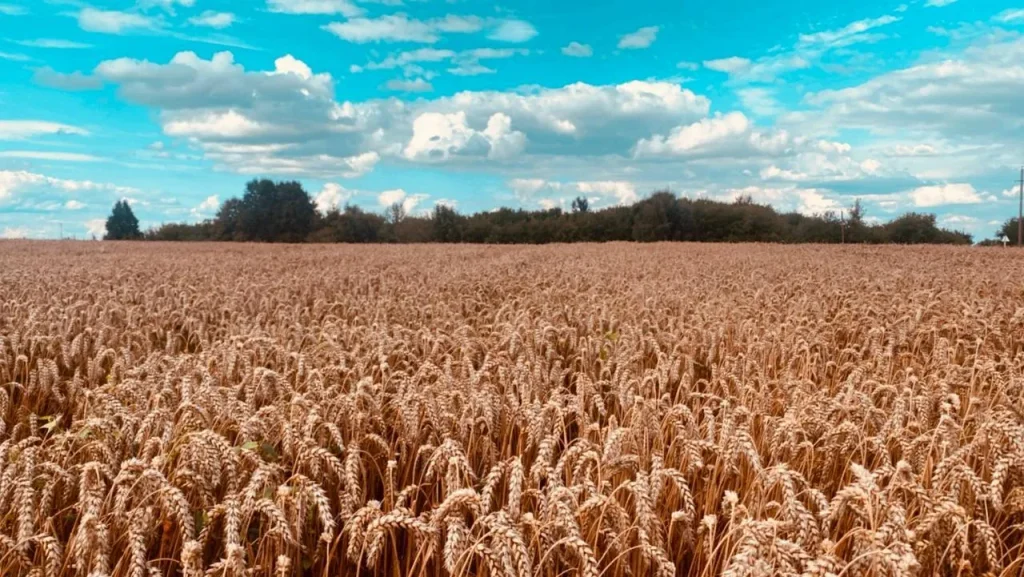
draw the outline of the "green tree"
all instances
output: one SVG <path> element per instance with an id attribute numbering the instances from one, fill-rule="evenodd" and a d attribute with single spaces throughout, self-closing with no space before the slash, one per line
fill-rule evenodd
<path id="1" fill-rule="evenodd" d="M 138 239 L 142 237 L 139 227 L 139 223 L 130 206 L 127 200 L 119 200 L 115 204 L 109 217 L 106 222 L 106 233 L 103 240 L 131 240 Z"/>
<path id="2" fill-rule="evenodd" d="M 297 243 L 306 241 L 314 229 L 317 217 L 314 201 L 297 181 L 275 182 L 264 179 L 250 181 L 241 200 L 236 203 L 226 202 L 218 214 L 218 228 L 224 236 L 232 240 Z"/>
<path id="3" fill-rule="evenodd" d="M 433 238 L 434 242 L 453 243 L 461 242 L 462 238 L 463 218 L 451 207 L 441 204 L 437 204 L 434 209 L 433 216 Z"/>
<path id="4" fill-rule="evenodd" d="M 1017 245 L 1018 239 L 1018 219 L 1015 217 L 1004 222 L 1000 229 L 997 231 L 996 236 L 997 239 L 1005 235 L 1009 240 L 1009 245 Z"/>
<path id="5" fill-rule="evenodd" d="M 589 202 L 587 198 L 583 196 L 577 196 L 572 202 L 572 213 L 585 213 L 589 212 Z"/>

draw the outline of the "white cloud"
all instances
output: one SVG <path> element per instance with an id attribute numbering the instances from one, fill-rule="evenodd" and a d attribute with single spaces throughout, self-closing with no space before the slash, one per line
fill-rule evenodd
<path id="1" fill-rule="evenodd" d="M 23 171 L 0 170 L 0 200 L 12 197 L 17 193 L 29 189 L 48 188 L 62 192 L 107 191 L 122 194 L 130 194 L 139 192 L 133 188 L 82 180 L 69 180 L 51 177 L 33 172 Z"/>
<path id="2" fill-rule="evenodd" d="M 392 91 L 405 92 L 429 92 L 433 91 L 433 87 L 431 83 L 421 78 L 414 79 L 394 79 L 390 80 L 385 84 L 385 88 Z"/>
<path id="3" fill-rule="evenodd" d="M 9 16 L 19 16 L 24 15 L 29 13 L 27 9 L 22 6 L 7 4 L 0 4 L 0 13 Z"/>
<path id="4" fill-rule="evenodd" d="M 942 7 L 950 5 L 958 1 L 956 0 L 927 0 L 924 6 L 931 7 Z"/>
<path id="5" fill-rule="evenodd" d="M 213 195 L 206 198 L 201 204 L 196 207 L 200 212 L 209 212 L 216 211 L 220 205 L 219 200 L 217 195 Z"/>
<path id="6" fill-rule="evenodd" d="M 184 7 L 193 7 L 195 4 L 195 0 L 138 0 L 138 6 L 143 9 L 159 8 L 174 16 L 175 12 L 175 6 L 180 5 Z"/>
<path id="7" fill-rule="evenodd" d="M 94 76 L 86 75 L 78 71 L 67 74 L 57 72 L 45 65 L 44 67 L 37 69 L 33 77 L 33 81 L 41 85 L 62 90 L 73 91 L 95 90 L 102 87 L 102 81 Z"/>
<path id="8" fill-rule="evenodd" d="M 272 12 L 292 14 L 340 14 L 348 18 L 354 18 L 364 14 L 364 10 L 347 0 L 267 0 L 267 7 Z"/>
<path id="9" fill-rule="evenodd" d="M 0 233 L 0 237 L 10 240 L 15 239 L 22 239 L 27 238 L 31 235 L 29 229 L 22 227 L 5 227 Z"/>
<path id="10" fill-rule="evenodd" d="M 275 71 L 271 74 L 292 74 L 305 81 L 311 80 L 314 76 L 311 68 L 303 62 L 295 58 L 290 53 L 284 56 L 275 60 Z"/>
<path id="11" fill-rule="evenodd" d="M 799 213 L 807 215 L 819 215 L 828 212 L 838 212 L 844 208 L 837 200 L 827 197 L 820 191 L 812 189 L 799 189 L 796 194 L 799 196 L 799 203 L 796 209 Z"/>
<path id="12" fill-rule="evenodd" d="M 106 223 L 105 219 L 100 218 L 98 219 L 91 219 L 85 222 L 84 224 L 88 234 L 99 239 L 102 239 L 106 232 Z"/>
<path id="13" fill-rule="evenodd" d="M 637 201 L 638 197 L 635 185 L 629 182 L 621 181 L 583 181 L 575 183 L 578 191 L 584 194 L 595 194 L 603 197 L 607 196 L 616 198 L 618 204 L 630 204 Z"/>
<path id="14" fill-rule="evenodd" d="M 676 68 L 683 70 L 696 71 L 700 69 L 700 64 L 695 62 L 685 61 L 681 61 L 677 63 Z"/>
<path id="15" fill-rule="evenodd" d="M 381 192 L 378 196 L 378 201 L 380 205 L 386 207 L 406 199 L 407 193 L 401 189 L 396 189 L 394 190 L 389 190 Z"/>
<path id="16" fill-rule="evenodd" d="M 1002 197 L 1015 198 L 1019 197 L 1020 190 L 1019 188 L 1009 188 L 1001 192 Z"/>
<path id="17" fill-rule="evenodd" d="M 742 112 L 730 112 L 730 113 L 702 119 L 694 123 L 673 128 L 667 136 L 657 135 L 638 141 L 634 152 L 637 157 L 666 155 L 687 156 L 711 153 L 726 155 L 745 155 L 753 153 L 777 151 L 788 146 L 788 136 L 783 133 L 768 135 L 753 131 L 752 124 Z"/>
<path id="18" fill-rule="evenodd" d="M 490 159 L 507 159 L 517 155 L 525 148 L 526 137 L 522 132 L 511 130 L 511 117 L 497 112 L 488 119 L 486 127 L 481 131 L 468 126 L 466 113 L 461 111 L 449 114 L 430 112 L 422 114 L 416 118 L 413 124 L 413 134 L 404 151 L 405 157 L 412 160 L 429 161 L 437 161 L 448 160 L 458 156 L 485 156 Z"/>
<path id="19" fill-rule="evenodd" d="M 43 151 L 28 151 L 6 150 L 0 152 L 0 158 L 13 158 L 33 160 L 65 161 L 68 162 L 95 162 L 104 160 L 103 158 L 88 154 L 67 152 Z"/>
<path id="20" fill-rule="evenodd" d="M 86 205 L 80 201 L 74 200 L 69 200 L 65 203 L 64 208 L 68 210 L 79 210 L 85 207 Z"/>
<path id="21" fill-rule="evenodd" d="M 315 204 L 322 213 L 332 209 L 339 208 L 354 195 L 354 192 L 336 183 L 327 182 L 323 187 L 315 196 Z"/>
<path id="22" fill-rule="evenodd" d="M 1015 23 L 1024 22 L 1024 9 L 1017 8 L 1019 9 L 1008 9 L 998 14 L 995 18 L 996 21 L 1003 23 Z"/>
<path id="23" fill-rule="evenodd" d="M 236 20 L 236 16 L 232 13 L 226 12 L 219 12 L 208 10 L 197 16 L 189 18 L 189 22 L 196 26 L 208 27 L 218 29 L 222 29 L 230 27 Z"/>
<path id="24" fill-rule="evenodd" d="M 165 65 L 125 58 L 99 63 L 93 75 L 117 86 L 122 99 L 154 108 L 166 135 L 189 138 L 217 167 L 249 174 L 265 170 L 278 174 L 328 179 L 361 172 L 352 161 L 367 169 L 382 156 L 430 162 L 459 159 L 506 159 L 521 153 L 554 156 L 627 155 L 635 143 L 665 126 L 697 121 L 708 113 L 710 101 L 672 82 L 637 81 L 603 87 L 579 83 L 557 88 L 531 88 L 514 91 L 468 91 L 432 100 L 405 102 L 394 99 L 354 103 L 335 100 L 333 77 L 315 73 L 293 57 L 278 59 L 273 72 L 247 71 L 226 51 L 205 60 L 190 52 L 181 52 Z M 454 54 L 448 51 L 416 51 L 395 55 L 374 66 L 387 68 L 446 58 L 458 61 L 500 58 L 524 54 L 526 50 L 484 48 Z M 432 142 L 432 122 L 447 126 L 451 134 Z"/>
<path id="25" fill-rule="evenodd" d="M 752 87 L 737 90 L 736 93 L 745 108 L 758 116 L 773 116 L 785 110 L 775 97 L 774 93 L 771 89 L 760 87 Z"/>
<path id="26" fill-rule="evenodd" d="M 734 56 L 726 58 L 703 61 L 705 68 L 715 71 L 733 74 L 743 71 L 749 68 L 751 64 L 750 59 Z"/>
<path id="27" fill-rule="evenodd" d="M 649 47 L 655 42 L 659 30 L 659 26 L 643 27 L 631 33 L 621 36 L 617 46 L 620 49 L 644 49 Z"/>
<path id="28" fill-rule="evenodd" d="M 676 127 L 668 137 L 654 137 L 649 140 L 642 140 L 637 147 L 638 154 L 658 154 L 666 152 L 679 154 L 702 149 L 719 141 L 739 134 L 743 134 L 750 129 L 751 124 L 742 113 L 734 112 L 723 116 L 702 119 L 690 125 Z"/>
<path id="29" fill-rule="evenodd" d="M 401 189 L 382 191 L 378 196 L 378 201 L 381 207 L 388 207 L 399 202 L 403 209 L 407 214 L 412 212 L 419 204 L 428 198 L 428 195 L 422 194 L 409 194 L 405 191 Z"/>
<path id="30" fill-rule="evenodd" d="M 805 97 L 808 103 L 821 109 L 790 115 L 790 121 L 803 132 L 834 130 L 838 127 L 869 130 L 877 135 L 895 134 L 923 141 L 951 140 L 961 142 L 976 140 L 981 143 L 1019 142 L 1018 132 L 1024 125 L 1024 108 L 1019 105 L 1020 88 L 1024 81 L 1024 38 L 1012 37 L 1008 40 L 984 39 L 957 55 L 944 55 L 907 68 L 886 73 L 849 88 L 823 91 Z"/>
<path id="31" fill-rule="evenodd" d="M 499 41 L 513 43 L 520 43 L 525 42 L 535 37 L 538 33 L 535 27 L 528 22 L 520 20 L 504 20 L 499 23 L 488 36 L 489 39 Z"/>
<path id="32" fill-rule="evenodd" d="M 948 184 L 919 187 L 908 194 L 916 207 L 930 207 L 954 204 L 973 204 L 982 202 L 981 198 L 972 185 L 963 183 L 957 184 Z"/>
<path id="33" fill-rule="evenodd" d="M 129 30 L 150 29 L 158 27 L 160 21 L 141 14 L 109 10 L 103 10 L 85 6 L 78 14 L 78 23 L 81 29 L 86 31 L 113 34 L 121 34 Z"/>
<path id="34" fill-rule="evenodd" d="M 190 213 L 193 218 L 197 220 L 208 218 L 214 215 L 220 206 L 219 197 L 216 195 L 211 195 L 205 199 L 198 205 L 190 210 Z"/>
<path id="35" fill-rule="evenodd" d="M 61 39 L 40 38 L 32 40 L 21 40 L 15 41 L 16 44 L 28 47 L 55 49 L 84 49 L 91 48 L 92 44 L 89 44 Z"/>
<path id="36" fill-rule="evenodd" d="M 16 62 L 28 62 L 32 60 L 32 58 L 24 54 L 16 53 L 0 52 L 0 59 L 5 60 Z"/>
<path id="37" fill-rule="evenodd" d="M 533 178 L 529 179 L 518 178 L 508 181 L 507 185 L 520 200 L 533 200 L 543 208 L 548 209 L 566 205 L 574 198 L 581 195 L 589 197 L 592 202 L 623 205 L 635 203 L 639 198 L 635 184 L 628 181 L 584 181 L 564 182 Z M 543 198 L 536 198 L 543 194 Z"/>
<path id="38" fill-rule="evenodd" d="M 891 155 L 896 156 L 904 156 L 908 157 L 917 156 L 926 156 L 934 154 L 938 151 L 934 146 L 927 144 L 913 144 L 909 145 L 903 144 L 895 146 L 892 150 Z"/>
<path id="39" fill-rule="evenodd" d="M 800 34 L 799 39 L 799 45 L 806 47 L 816 47 L 825 46 L 831 49 L 839 48 L 862 42 L 870 42 L 880 38 L 867 34 L 870 30 L 897 22 L 901 19 L 891 15 L 885 15 L 877 18 L 855 21 L 842 28 L 835 30 L 829 30 L 808 34 Z M 947 0 L 931 0 L 935 1 L 949 1 Z"/>
<path id="40" fill-rule="evenodd" d="M 164 123 L 164 131 L 168 136 L 185 137 L 214 138 L 240 138 L 258 136 L 266 133 L 267 129 L 258 122 L 252 120 L 234 110 L 229 110 L 225 112 L 209 112 L 201 116 L 192 116 L 178 120 L 170 120 Z"/>
<path id="41" fill-rule="evenodd" d="M 88 135 L 89 132 L 81 128 L 61 123 L 31 120 L 0 120 L 0 140 L 20 140 L 37 136 L 48 135 Z"/>
<path id="42" fill-rule="evenodd" d="M 535 28 L 527 22 L 513 19 L 485 19 L 474 16 L 464 16 L 450 15 L 429 20 L 413 19 L 402 13 L 396 13 L 373 18 L 360 17 L 327 24 L 322 28 L 344 40 L 355 43 L 410 42 L 430 44 L 439 41 L 444 34 L 469 34 L 489 30 L 488 39 L 516 43 L 526 41 L 537 35 Z"/>
<path id="43" fill-rule="evenodd" d="M 584 44 L 574 41 L 561 49 L 562 54 L 573 57 L 589 57 L 593 55 L 593 51 L 590 45 Z"/>
<path id="44" fill-rule="evenodd" d="M 440 38 L 439 32 L 436 27 L 422 21 L 410 19 L 403 14 L 381 16 L 375 19 L 365 18 L 352 18 L 345 22 L 336 22 L 325 25 L 324 29 L 347 41 L 355 43 L 382 42 L 408 42 L 431 43 L 437 42 Z"/>

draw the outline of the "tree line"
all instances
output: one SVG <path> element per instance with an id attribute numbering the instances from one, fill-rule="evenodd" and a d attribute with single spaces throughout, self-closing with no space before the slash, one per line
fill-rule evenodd
<path id="1" fill-rule="evenodd" d="M 529 210 L 505 208 L 465 215 L 439 203 L 428 215 L 409 215 L 398 202 L 379 214 L 350 205 L 321 212 L 298 181 L 275 182 L 265 179 L 249 181 L 242 197 L 225 200 L 213 218 L 197 223 L 169 223 L 141 232 L 127 202 L 119 202 L 107 223 L 107 239 L 137 238 L 160 241 L 212 241 L 354 243 L 460 243 L 539 244 L 558 242 L 655 241 L 829 243 L 972 244 L 971 234 L 938 227 L 935 215 L 910 212 L 885 223 L 866 223 L 864 210 L 859 200 L 843 215 L 831 212 L 815 215 L 781 212 L 743 196 L 732 202 L 680 198 L 668 192 L 658 192 L 632 205 L 592 209 L 584 196 L 574 200 L 570 212 L 561 209 Z"/>

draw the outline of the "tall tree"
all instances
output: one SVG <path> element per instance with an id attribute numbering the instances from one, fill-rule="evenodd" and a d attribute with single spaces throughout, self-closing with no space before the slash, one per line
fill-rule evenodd
<path id="1" fill-rule="evenodd" d="M 139 223 L 130 206 L 126 200 L 119 200 L 115 204 L 109 217 L 106 222 L 106 233 L 103 240 L 129 240 L 138 239 L 142 237 L 139 227 Z"/>
<path id="2" fill-rule="evenodd" d="M 285 242 L 296 243 L 306 241 L 313 229 L 316 219 L 316 210 L 314 201 L 298 182 L 275 182 L 266 179 L 249 181 L 237 212 L 237 227 L 235 231 L 235 237 L 240 240 L 267 242 Z"/>
<path id="3" fill-rule="evenodd" d="M 433 222 L 433 239 L 436 242 L 451 243 L 461 242 L 462 238 L 462 225 L 463 218 L 452 208 L 443 204 L 436 204 L 434 210 L 432 218 Z"/>

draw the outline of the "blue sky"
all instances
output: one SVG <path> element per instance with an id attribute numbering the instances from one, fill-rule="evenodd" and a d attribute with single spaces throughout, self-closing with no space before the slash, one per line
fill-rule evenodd
<path id="1" fill-rule="evenodd" d="M 836 2 L 723 0 L 691 3 L 637 0 L 631 2 L 422 0 L 0 0 L 0 237 L 46 237 L 99 234 L 113 201 L 127 197 L 144 225 L 206 219 L 251 178 L 300 179 L 322 208 L 353 202 L 373 211 L 398 201 L 415 213 L 445 202 L 466 213 L 506 206 L 533 208 L 567 205 L 580 194 L 597 206 L 631 203 L 663 188 L 684 196 L 730 199 L 742 194 L 783 209 L 811 213 L 842 209 L 862 198 L 870 218 L 884 220 L 910 210 L 937 213 L 941 224 L 988 238 L 1001 221 L 1016 214 L 1015 179 L 1024 156 L 1024 9 L 1004 1 L 954 0 Z"/>

